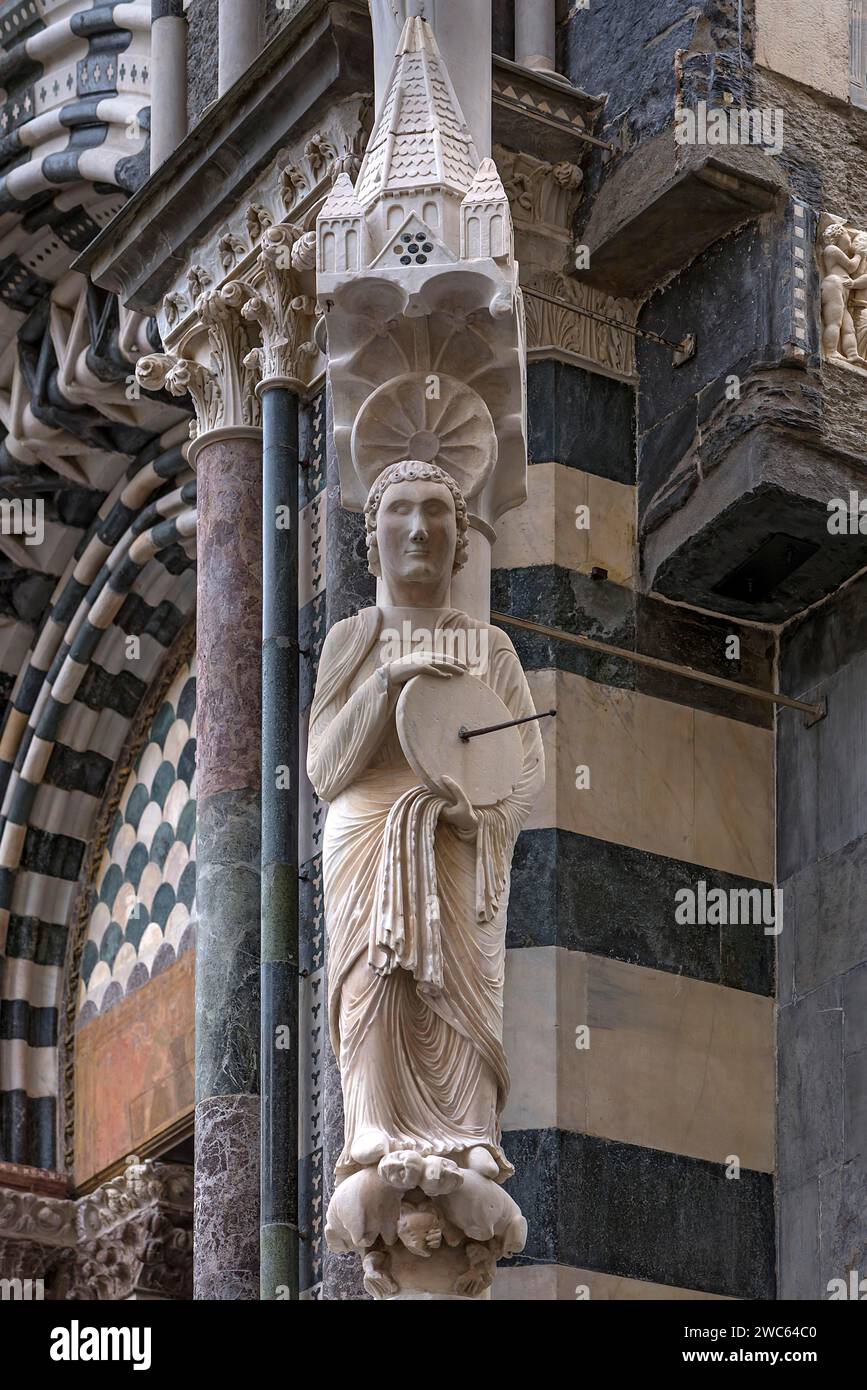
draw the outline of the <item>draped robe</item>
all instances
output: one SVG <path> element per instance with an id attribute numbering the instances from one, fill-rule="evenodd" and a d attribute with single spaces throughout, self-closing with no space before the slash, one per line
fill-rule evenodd
<path id="1" fill-rule="evenodd" d="M 395 708 L 401 689 L 390 691 L 381 664 L 381 611 L 373 607 L 331 628 L 323 648 L 309 731 L 307 773 L 320 799 L 329 803 L 323 846 L 323 871 L 328 952 L 329 1026 L 344 1093 L 345 1145 L 336 1169 L 339 1182 L 360 1168 L 350 1155 L 354 1139 L 365 1130 L 380 1130 L 391 1148 L 462 1158 L 471 1147 L 484 1146 L 497 1162 L 501 1182 L 514 1172 L 501 1148 L 500 1114 L 507 1098 L 509 1079 L 502 1042 L 505 931 L 512 855 L 516 838 L 544 779 L 544 756 L 537 722 L 520 725 L 524 767 L 513 794 L 493 807 L 478 809 L 479 833 L 472 838 L 437 818 L 446 802 L 420 783 L 407 762 L 396 733 Z M 517 719 L 535 712 L 526 679 L 512 644 L 503 632 L 453 609 L 443 609 L 437 627 L 459 629 L 487 644 L 487 664 L 474 673 L 492 687 Z M 449 700 L 448 680 L 426 675 L 441 682 L 443 700 Z"/>

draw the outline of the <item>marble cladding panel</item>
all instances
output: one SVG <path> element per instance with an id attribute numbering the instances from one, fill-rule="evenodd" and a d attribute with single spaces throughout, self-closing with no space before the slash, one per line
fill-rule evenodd
<path id="1" fill-rule="evenodd" d="M 196 657 L 180 668 L 155 716 L 146 741 L 123 791 L 94 883 L 96 903 L 91 914 L 81 964 L 78 1006 L 79 1028 L 176 962 L 194 943 L 196 871 Z"/>
<path id="2" fill-rule="evenodd" d="M 569 364 L 550 359 L 530 364 L 528 370 L 529 460 L 532 465 L 554 461 L 627 485 L 635 484 L 635 393 L 631 386 Z"/>
<path id="3" fill-rule="evenodd" d="M 521 833 L 513 862 L 506 945 L 514 948 L 557 945 L 769 996 L 774 995 L 776 939 L 763 920 L 682 923 L 677 920 L 677 893 L 688 884 L 694 889 L 703 880 L 707 890 L 753 894 L 764 911 L 777 908 L 777 900 L 768 896 L 773 890 L 759 882 L 564 830 L 538 829 Z M 788 940 L 791 915 L 785 911 L 781 949 Z"/>
<path id="4" fill-rule="evenodd" d="M 634 577 L 635 549 L 635 488 L 558 462 L 539 463 L 528 471 L 528 499 L 525 505 L 503 515 L 498 525 L 498 537 L 493 549 L 492 562 L 494 569 L 512 569 L 540 565 L 555 565 L 587 575 L 594 568 L 604 568 L 610 581 L 630 588 Z"/>
<path id="5" fill-rule="evenodd" d="M 545 1264 L 600 1271 L 682 1289 L 739 1298 L 768 1300 L 775 1298 L 774 1204 L 773 1181 L 769 1174 L 742 1167 L 736 1180 L 721 1163 L 602 1138 L 551 1129 L 504 1132 L 504 1148 L 517 1170 L 508 1187 L 529 1222 L 529 1239 L 518 1265 Z"/>
<path id="6" fill-rule="evenodd" d="M 526 1264 L 498 1269 L 491 1292 L 492 1300 L 499 1301 L 715 1301 L 725 1300 L 725 1296 L 609 1274 L 593 1270 L 571 1268 L 561 1264 L 541 1265 Z"/>
<path id="7" fill-rule="evenodd" d="M 508 951 L 506 973 L 505 1043 L 513 1081 L 503 1120 L 505 1130 L 557 1128 L 725 1164 L 735 1159 L 745 1168 L 769 1173 L 774 1167 L 774 1000 L 711 983 L 583 953 L 548 947 Z"/>
<path id="8" fill-rule="evenodd" d="M 542 721 L 548 769 L 547 782 L 528 821 L 528 829 L 552 826 L 764 882 L 774 879 L 774 745 L 771 731 L 625 689 L 603 685 L 571 672 L 531 671 L 528 678 L 537 709 L 558 708 L 557 719 Z M 579 787 L 580 767 L 589 769 L 589 785 Z"/>

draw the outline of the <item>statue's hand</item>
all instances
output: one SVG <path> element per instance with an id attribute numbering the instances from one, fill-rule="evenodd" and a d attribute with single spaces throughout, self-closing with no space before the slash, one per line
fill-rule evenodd
<path id="1" fill-rule="evenodd" d="M 465 665 L 451 657 L 440 654 L 422 651 L 411 653 L 389 663 L 387 667 L 387 679 L 390 688 L 400 688 L 416 676 L 424 672 L 447 679 L 454 675 L 461 674 L 468 670 Z"/>
<path id="2" fill-rule="evenodd" d="M 452 778 L 444 776 L 440 785 L 443 795 L 451 799 L 452 804 L 441 811 L 440 819 L 451 825 L 463 838 L 473 838 L 477 832 L 479 821 L 477 814 L 462 788 Z"/>

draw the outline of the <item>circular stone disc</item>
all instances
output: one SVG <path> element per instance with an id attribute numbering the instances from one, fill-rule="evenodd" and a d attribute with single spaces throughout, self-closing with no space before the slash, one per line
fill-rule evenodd
<path id="1" fill-rule="evenodd" d="M 437 393 L 432 397 L 430 375 L 421 371 L 391 378 L 371 393 L 358 412 L 352 431 L 351 447 L 356 473 L 367 490 L 387 467 L 407 459 L 435 463 L 453 477 L 467 499 L 480 494 L 494 468 L 497 456 L 497 437 L 490 411 L 481 396 L 471 387 L 445 374 L 437 375 Z"/>
<path id="2" fill-rule="evenodd" d="M 469 730 L 504 723 L 513 718 L 509 709 L 491 688 L 469 673 L 443 678 L 423 673 L 406 683 L 396 706 L 396 723 L 401 746 L 411 767 L 430 790 L 439 791 L 442 777 L 448 776 L 462 787 L 473 807 L 491 806 L 510 795 L 519 781 L 523 765 L 523 747 L 519 730 L 514 727 L 464 741 L 458 736 L 461 726 Z"/>

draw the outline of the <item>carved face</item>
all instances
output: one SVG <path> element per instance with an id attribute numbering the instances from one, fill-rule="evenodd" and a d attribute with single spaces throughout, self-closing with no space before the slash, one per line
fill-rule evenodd
<path id="1" fill-rule="evenodd" d="M 376 534 L 379 558 L 383 579 L 399 583 L 435 583 L 452 572 L 457 540 L 457 526 L 453 496 L 448 488 L 437 482 L 416 480 L 396 483 L 386 488 L 377 513 Z"/>
<path id="2" fill-rule="evenodd" d="M 408 1191 L 417 1186 L 423 1172 L 423 1159 L 411 1149 L 391 1153 L 381 1160 L 379 1166 L 379 1175 L 388 1184 L 402 1191 Z"/>

